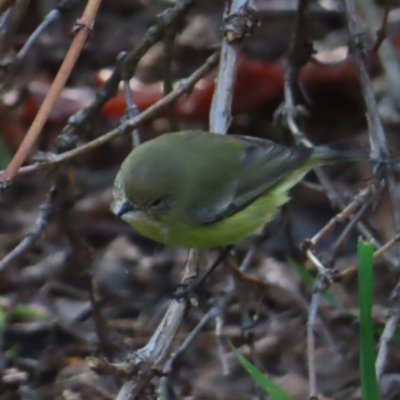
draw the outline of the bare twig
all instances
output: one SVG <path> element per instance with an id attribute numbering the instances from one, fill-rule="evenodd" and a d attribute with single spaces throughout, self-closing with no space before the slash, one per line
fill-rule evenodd
<path id="1" fill-rule="evenodd" d="M 301 116 L 305 114 L 305 110 L 296 104 L 295 93 L 299 86 L 299 76 L 301 68 L 310 60 L 313 51 L 313 47 L 308 34 L 307 19 L 306 11 L 308 10 L 309 0 L 299 0 L 297 10 L 295 27 L 285 65 L 284 94 L 284 104 L 277 110 L 276 114 L 278 117 L 282 116 L 296 141 L 310 147 L 313 145 L 305 138 L 301 129 L 298 125 L 297 119 Z"/>
<path id="2" fill-rule="evenodd" d="M 101 2 L 100 0 L 89 0 L 81 19 L 78 22 L 77 33 L 73 41 L 53 83 L 36 116 L 32 124 L 19 148 L 5 171 L 0 178 L 0 186 L 6 184 L 12 180 L 25 160 L 38 137 L 54 104 L 65 84 L 71 72 L 87 38 L 93 27 L 95 17 Z"/>
<path id="3" fill-rule="evenodd" d="M 378 42 L 372 50 L 375 50 L 377 46 L 378 53 L 384 73 L 384 77 L 386 81 L 386 89 L 395 102 L 397 107 L 400 105 L 400 84 L 399 75 L 400 65 L 397 52 L 390 40 L 382 40 L 379 44 L 379 35 L 378 38 Z M 383 21 L 382 18 L 382 14 L 376 3 L 370 0 L 355 0 L 358 5 L 357 11 L 358 9 L 364 17 L 369 34 L 374 36 L 379 26 L 382 26 L 378 31 L 378 36 L 381 31 L 386 32 L 387 16 L 390 10 L 392 0 L 386 0 Z"/>
<path id="4" fill-rule="evenodd" d="M 324 288 L 320 287 L 321 281 L 318 279 L 316 284 L 314 290 L 311 301 L 308 318 L 307 327 L 307 345 L 309 384 L 310 387 L 309 392 L 309 399 L 317 399 L 317 382 L 316 377 L 315 354 L 315 335 L 316 323 L 318 312 L 318 308 L 320 295 Z"/>
<path id="5" fill-rule="evenodd" d="M 219 359 L 221 363 L 222 369 L 222 375 L 227 376 L 229 373 L 229 368 L 225 351 L 222 340 L 222 330 L 224 325 L 223 316 L 219 312 L 215 317 L 215 335 L 218 353 Z"/>
<path id="6" fill-rule="evenodd" d="M 193 330 L 189 333 L 178 349 L 174 351 L 165 366 L 162 373 L 167 375 L 173 372 L 173 370 L 175 363 L 178 359 L 187 349 L 197 335 L 206 325 L 218 312 L 219 307 L 212 307 L 201 319 L 197 324 Z"/>
<path id="7" fill-rule="evenodd" d="M 378 352 L 375 365 L 377 378 L 379 381 L 381 378 L 383 373 L 387 355 L 388 345 L 394 334 L 396 329 L 397 324 L 399 317 L 399 310 L 396 310 L 390 317 L 387 321 L 383 332 L 380 338 Z"/>
<path id="8" fill-rule="evenodd" d="M 319 274 L 323 275 L 323 274 L 327 275 L 329 274 L 331 270 L 325 267 L 321 261 L 319 259 L 310 248 L 306 252 L 307 257 L 309 260 L 314 266 L 318 271 Z"/>
<path id="9" fill-rule="evenodd" d="M 43 20 L 42 22 L 35 30 L 26 41 L 23 46 L 19 51 L 16 57 L 18 61 L 22 61 L 25 56 L 34 43 L 38 38 L 48 27 L 50 25 L 54 22 L 59 18 L 61 14 L 60 10 L 56 8 L 49 13 Z"/>
<path id="10" fill-rule="evenodd" d="M 350 50 L 353 56 L 358 73 L 367 111 L 369 127 L 369 133 L 371 148 L 371 158 L 374 160 L 379 160 L 388 155 L 387 144 L 383 127 L 379 117 L 378 108 L 375 99 L 365 60 L 364 36 L 358 18 L 353 0 L 345 0 L 345 4 L 349 36 Z"/>
<path id="11" fill-rule="evenodd" d="M 168 376 L 162 376 L 159 383 L 157 393 L 157 400 L 177 400 L 177 398 L 172 387 L 171 387 Z"/>
<path id="12" fill-rule="evenodd" d="M 168 31 L 163 43 L 164 65 L 165 65 L 164 72 L 164 96 L 170 93 L 173 89 L 172 63 L 173 59 L 173 54 L 175 39 L 181 24 L 181 21 L 178 20 L 174 22 L 169 31 Z M 168 107 L 169 127 L 171 132 L 179 131 L 179 127 L 175 107 L 175 102 L 171 102 Z"/>
<path id="13" fill-rule="evenodd" d="M 307 327 L 307 344 L 308 364 L 309 386 L 310 386 L 309 393 L 309 399 L 318 399 L 317 393 L 318 393 L 316 376 L 315 353 L 315 335 L 316 323 L 318 316 L 318 311 L 320 296 L 333 282 L 337 280 L 337 274 L 335 270 L 325 268 L 321 261 L 309 250 L 306 253 L 309 259 L 318 270 L 318 276 L 314 288 L 310 306 Z M 325 334 L 329 333 L 325 328 Z"/>
<path id="14" fill-rule="evenodd" d="M 126 102 L 127 106 L 123 116 L 122 121 L 127 120 L 134 118 L 140 114 L 139 110 L 133 99 L 132 91 L 130 87 L 130 82 L 129 78 L 125 80 L 123 77 L 123 83 L 125 95 Z M 139 130 L 137 127 L 132 130 L 132 142 L 134 148 L 140 145 L 141 141 Z"/>
<path id="15" fill-rule="evenodd" d="M 334 229 L 336 225 L 340 224 L 352 215 L 359 207 L 363 205 L 368 198 L 372 195 L 372 188 L 366 188 L 359 193 L 349 205 L 344 208 L 341 212 L 336 215 L 311 239 L 307 243 L 314 247 L 320 240 Z"/>
<path id="16" fill-rule="evenodd" d="M 40 235 L 47 224 L 52 215 L 54 211 L 54 198 L 56 194 L 55 188 L 52 188 L 48 194 L 46 199 L 40 208 L 40 213 L 36 221 L 22 241 L 0 261 L 0 271 L 7 267 L 10 263 L 29 248 L 36 240 Z"/>
<path id="17" fill-rule="evenodd" d="M 5 70 L 1 71 L 0 79 L 2 79 L 5 72 L 9 65 L 14 62 L 14 52 L 12 48 L 13 40 L 12 40 L 30 2 L 30 0 L 15 0 L 12 5 L 2 17 L 4 17 L 4 22 L 1 27 L 0 36 L 0 67 Z M 9 6 L 12 4 L 3 4 L 3 10 L 5 10 L 7 5 Z"/>
<path id="18" fill-rule="evenodd" d="M 346 226 L 342 231 L 340 235 L 332 246 L 330 254 L 330 263 L 333 264 L 336 257 L 339 251 L 345 242 L 346 240 L 357 224 L 362 218 L 366 212 L 371 206 L 375 200 L 374 198 L 368 198 L 362 205 L 358 211 L 354 214 L 349 222 Z"/>
<path id="19" fill-rule="evenodd" d="M 99 346 L 102 354 L 104 354 L 107 358 L 107 359 L 112 361 L 114 355 L 117 349 L 112 340 L 111 333 L 108 323 L 102 312 L 101 305 L 97 295 L 97 286 L 96 282 L 91 273 L 92 272 L 87 271 L 88 275 L 89 291 L 89 297 L 92 308 L 95 328 L 97 337 L 99 341 Z"/>
<path id="20" fill-rule="evenodd" d="M 381 46 L 383 42 L 387 37 L 387 32 L 389 16 L 390 11 L 391 7 L 391 0 L 387 0 L 385 4 L 384 14 L 383 15 L 381 27 L 377 30 L 376 35 L 376 40 L 371 50 L 371 51 L 375 53 L 378 52 L 378 51 Z M 369 3 L 368 6 L 370 5 Z M 374 14 L 373 17 L 375 16 Z"/>
<path id="21" fill-rule="evenodd" d="M 253 0 L 234 0 L 232 1 L 227 1 L 224 16 L 224 37 L 221 52 L 221 61 L 218 73 L 215 92 L 213 98 L 210 113 L 210 131 L 215 133 L 222 134 L 226 134 L 231 120 L 231 111 L 234 85 L 236 80 L 237 62 L 241 43 L 244 37 L 252 31 L 256 22 L 256 10 Z"/>
<path id="22" fill-rule="evenodd" d="M 60 4 L 45 17 L 42 22 L 35 30 L 30 36 L 19 51 L 16 57 L 17 61 L 21 62 L 33 44 L 38 38 L 48 27 L 50 25 L 60 17 L 62 13 L 67 11 L 83 0 L 67 0 L 65 1 L 61 1 Z"/>
<path id="23" fill-rule="evenodd" d="M 40 213 L 36 221 L 28 233 L 20 243 L 8 254 L 0 261 L 0 271 L 6 267 L 9 263 L 29 248 L 40 235 L 49 221 L 54 215 L 54 214 L 59 212 L 60 205 L 67 200 L 62 198 L 65 193 L 65 186 L 69 185 L 64 176 L 67 172 L 61 170 L 59 174 L 56 178 L 54 183 L 47 194 L 45 202 L 40 207 Z M 56 151 L 59 153 L 75 146 L 75 141 L 69 141 L 66 143 L 62 140 L 58 140 Z"/>

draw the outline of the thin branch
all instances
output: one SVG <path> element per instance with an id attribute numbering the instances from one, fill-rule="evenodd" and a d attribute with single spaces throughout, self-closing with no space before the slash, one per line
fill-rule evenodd
<path id="1" fill-rule="evenodd" d="M 331 247 L 330 256 L 330 260 L 331 266 L 338 255 L 338 253 L 357 224 L 363 217 L 366 212 L 371 206 L 375 200 L 374 198 L 368 198 L 362 205 L 358 211 L 354 214 L 349 222 L 346 226 L 342 231 L 340 235 L 335 242 Z"/>
<path id="2" fill-rule="evenodd" d="M 317 381 L 316 376 L 315 353 L 315 337 L 316 321 L 318 313 L 318 309 L 320 294 L 323 290 L 319 286 L 319 280 L 318 280 L 312 296 L 309 312 L 307 326 L 307 351 L 309 383 L 309 399 L 317 399 Z"/>
<path id="3" fill-rule="evenodd" d="M 256 21 L 256 9 L 253 0 L 235 0 L 231 1 L 227 1 L 224 16 L 224 37 L 221 52 L 221 60 L 217 78 L 216 85 L 210 112 L 210 132 L 221 134 L 226 134 L 231 123 L 233 90 L 236 79 L 237 65 L 241 42 L 254 28 Z"/>
<path id="4" fill-rule="evenodd" d="M 1 71 L 0 80 L 2 80 L 4 76 L 9 65 L 13 63 L 15 55 L 12 46 L 13 42 L 13 38 L 25 13 L 28 6 L 29 6 L 30 0 L 15 0 L 10 8 L 1 16 L 3 23 L 1 27 L 0 36 L 0 65 L 3 71 Z"/>
<path id="5" fill-rule="evenodd" d="M 390 10 L 391 12 L 391 0 L 386 0 L 382 22 L 381 27 L 377 30 L 376 35 L 376 40 L 371 50 L 372 52 L 377 53 L 382 44 L 387 37 L 387 32 Z M 370 6 L 369 2 L 365 2 L 369 4 L 366 6 Z M 377 10 L 377 8 L 376 8 L 372 10 Z M 374 6 L 375 8 L 375 4 L 374 2 Z M 373 15 L 374 19 L 375 15 Z"/>
<path id="6" fill-rule="evenodd" d="M 380 338 L 379 343 L 379 347 L 375 365 L 376 373 L 379 382 L 383 373 L 387 355 L 388 345 L 394 334 L 396 329 L 399 316 L 399 311 L 394 312 L 387 321 L 383 332 Z"/>
<path id="7" fill-rule="evenodd" d="M 58 72 L 50 89 L 24 139 L 10 163 L 0 178 L 0 190 L 2 185 L 9 183 L 17 173 L 19 169 L 27 157 L 38 137 L 50 113 L 53 106 L 65 84 L 71 72 L 93 26 L 95 17 L 102 0 L 89 0 L 82 16 L 82 18 L 78 20 L 77 33 Z"/>
<path id="8" fill-rule="evenodd" d="M 316 255 L 314 253 L 311 249 L 309 249 L 306 251 L 306 255 L 309 260 L 314 266 L 318 271 L 319 274 L 323 274 L 327 275 L 333 270 L 326 268 Z"/>
<path id="9" fill-rule="evenodd" d="M 312 144 L 306 139 L 302 130 L 298 125 L 298 119 L 306 113 L 304 108 L 296 104 L 295 92 L 299 87 L 299 76 L 301 68 L 310 60 L 313 52 L 313 46 L 308 34 L 307 13 L 310 0 L 299 0 L 294 31 L 292 37 L 290 47 L 285 64 L 284 95 L 284 104 L 276 111 L 276 116 L 284 119 L 293 136 L 298 143 L 302 143 L 308 147 L 312 147 Z"/>
<path id="10" fill-rule="evenodd" d="M 164 39 L 163 44 L 164 67 L 163 88 L 164 92 L 164 96 L 169 94 L 173 89 L 173 78 L 172 71 L 173 55 L 175 39 L 182 22 L 183 21 L 175 20 L 170 29 L 167 33 Z M 179 131 L 178 121 L 175 106 L 175 101 L 169 104 L 168 108 L 169 128 L 171 132 Z"/>
<path id="11" fill-rule="evenodd" d="M 92 308 L 94 323 L 95 328 L 97 337 L 99 342 L 99 346 L 101 353 L 105 355 L 108 360 L 112 360 L 116 353 L 117 347 L 113 342 L 112 337 L 113 332 L 110 329 L 108 322 L 104 316 L 99 299 L 97 293 L 97 284 L 93 276 L 92 272 L 87 271 L 88 276 L 89 294 L 89 298 Z"/>
<path id="12" fill-rule="evenodd" d="M 140 114 L 140 112 L 133 98 L 132 91 L 130 85 L 130 79 L 123 79 L 123 84 L 125 95 L 126 104 L 127 104 L 122 121 L 127 120 L 134 118 Z M 140 134 L 137 127 L 132 130 L 132 143 L 134 148 L 140 145 L 141 141 Z"/>
<path id="13" fill-rule="evenodd" d="M 178 358 L 184 353 L 200 331 L 204 328 L 209 321 L 218 314 L 218 307 L 212 307 L 201 319 L 194 328 L 187 336 L 178 349 L 174 351 L 165 366 L 164 365 L 163 374 L 168 375 L 173 372 L 173 369 Z"/>
<path id="14" fill-rule="evenodd" d="M 390 94 L 391 98 L 395 101 L 397 108 L 400 104 L 400 82 L 399 77 L 400 65 L 397 51 L 390 40 L 383 40 L 378 47 L 378 54 L 384 74 L 384 78 L 386 82 L 386 89 Z M 374 36 L 378 27 L 382 26 L 378 31 L 378 36 L 380 31 L 385 31 L 387 22 L 386 18 L 390 10 L 392 0 L 385 0 L 385 7 L 383 21 L 382 20 L 382 13 L 375 2 L 370 0 L 355 0 L 358 5 L 357 10 L 359 10 L 365 19 L 366 25 L 370 35 Z M 375 50 L 375 47 L 371 50 Z"/>
<path id="15" fill-rule="evenodd" d="M 345 5 L 347 21 L 347 25 L 349 36 L 349 47 L 354 59 L 360 81 L 361 88 L 367 110 L 367 115 L 369 126 L 369 133 L 371 149 L 371 158 L 374 160 L 379 160 L 388 155 L 387 143 L 383 127 L 379 116 L 378 109 L 374 95 L 366 63 L 364 40 L 364 36 L 357 14 L 355 5 L 353 0 L 345 0 Z"/>
<path id="16" fill-rule="evenodd" d="M 36 240 L 40 235 L 44 229 L 52 215 L 54 211 L 54 207 L 53 202 L 54 202 L 55 190 L 52 188 L 48 194 L 46 199 L 40 208 L 40 213 L 34 224 L 31 228 L 28 233 L 21 242 L 0 261 L 0 272 L 4 269 L 13 261 L 30 247 Z"/>
<path id="17" fill-rule="evenodd" d="M 226 377 L 229 373 L 229 366 L 227 360 L 226 353 L 223 345 L 222 338 L 222 331 L 224 324 L 224 320 L 220 312 L 215 315 L 215 335 L 218 354 L 218 357 L 221 363 L 222 371 L 222 375 Z"/>
<path id="18" fill-rule="evenodd" d="M 48 13 L 41 23 L 30 36 L 19 51 L 16 57 L 18 64 L 25 57 L 27 53 L 34 43 L 43 32 L 54 22 L 63 14 L 61 13 L 68 11 L 72 8 L 78 5 L 82 0 L 65 0 L 60 2 L 57 7 Z M 14 72 L 14 69 L 10 69 Z"/>
<path id="19" fill-rule="evenodd" d="M 360 192 L 357 196 L 355 196 L 354 200 L 345 207 L 341 212 L 336 215 L 312 238 L 306 243 L 310 245 L 314 246 L 324 237 L 334 229 L 337 225 L 342 223 L 354 213 L 358 208 L 362 206 L 365 202 L 372 194 L 372 188 L 368 187 Z"/>

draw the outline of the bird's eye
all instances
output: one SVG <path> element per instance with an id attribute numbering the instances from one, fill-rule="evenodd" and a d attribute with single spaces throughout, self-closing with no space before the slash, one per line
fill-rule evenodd
<path id="1" fill-rule="evenodd" d="M 164 198 L 157 198 L 156 200 L 151 203 L 151 207 L 157 208 L 155 207 L 157 207 L 162 203 L 163 199 Z"/>

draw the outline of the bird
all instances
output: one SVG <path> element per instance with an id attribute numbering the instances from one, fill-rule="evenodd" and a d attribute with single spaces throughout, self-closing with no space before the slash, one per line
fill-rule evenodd
<path id="1" fill-rule="evenodd" d="M 349 161 L 367 158 L 366 153 L 358 148 L 336 148 L 332 146 L 300 147 L 290 147 L 265 139 L 236 135 L 222 135 L 200 130 L 188 130 L 163 134 L 134 148 L 123 162 L 114 182 L 112 210 L 117 216 L 129 223 L 143 235 L 163 244 L 186 248 L 209 248 L 234 244 L 256 232 L 272 219 L 278 209 L 290 199 L 289 190 L 301 180 L 308 171 L 319 165 L 342 161 Z"/>

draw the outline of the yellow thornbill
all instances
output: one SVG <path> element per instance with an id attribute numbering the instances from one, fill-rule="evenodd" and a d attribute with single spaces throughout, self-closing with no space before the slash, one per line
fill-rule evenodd
<path id="1" fill-rule="evenodd" d="M 146 236 L 156 241 L 179 247 L 195 248 L 214 247 L 233 244 L 257 231 L 271 219 L 279 207 L 289 200 L 288 191 L 303 178 L 310 169 L 321 164 L 367 158 L 366 154 L 359 150 L 337 150 L 331 147 L 291 148 L 267 140 L 233 135 L 219 135 L 203 131 L 184 131 L 162 135 L 135 148 L 124 161 L 114 183 L 114 195 L 113 212 Z"/>

